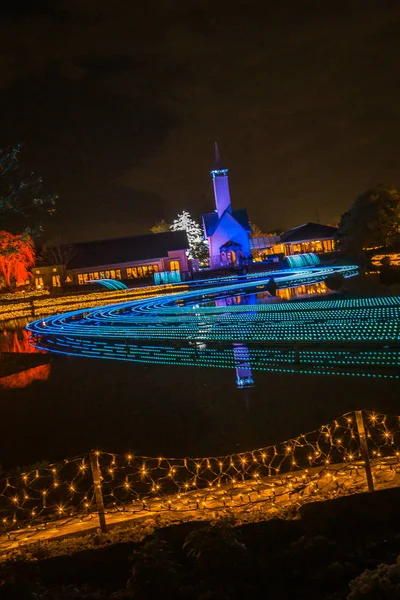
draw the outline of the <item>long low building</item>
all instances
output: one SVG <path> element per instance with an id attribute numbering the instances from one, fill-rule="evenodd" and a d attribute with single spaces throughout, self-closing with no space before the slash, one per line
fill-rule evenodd
<path id="1" fill-rule="evenodd" d="M 174 272 L 187 273 L 189 269 L 189 263 L 187 253 L 189 246 L 186 231 L 175 231 L 155 234 L 151 234 L 70 244 L 51 249 L 45 255 L 44 259 L 32 270 L 36 289 L 60 287 L 66 284 L 71 286 L 84 285 L 92 281 L 102 279 L 135 280 L 153 277 L 156 272 Z"/>

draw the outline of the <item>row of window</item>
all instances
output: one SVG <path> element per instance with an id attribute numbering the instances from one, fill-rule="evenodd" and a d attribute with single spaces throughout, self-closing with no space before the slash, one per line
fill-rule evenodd
<path id="1" fill-rule="evenodd" d="M 334 251 L 335 247 L 334 240 L 328 239 L 329 240 L 316 241 L 312 240 L 308 242 L 303 242 L 291 245 L 291 253 L 321 253 Z"/>
<path id="2" fill-rule="evenodd" d="M 114 279 L 121 280 L 122 278 L 120 269 L 110 269 L 112 270 L 90 272 L 78 274 L 78 285 L 84 285 L 91 281 L 102 279 Z M 133 279 L 150 277 L 159 272 L 159 267 L 156 263 L 151 265 L 144 265 L 132 267 L 128 267 L 126 270 L 126 277 L 129 279 Z M 180 264 L 179 260 L 172 260 L 170 263 L 170 272 L 180 271 Z M 61 287 L 60 275 L 52 275 L 52 287 Z M 37 287 L 43 287 L 43 277 L 37 277 L 35 281 Z"/>
<path id="3" fill-rule="evenodd" d="M 88 283 L 86 282 L 102 279 L 116 279 L 121 280 L 121 269 L 113 269 L 111 270 L 103 271 L 78 274 L 78 284 L 81 285 Z"/>
<path id="4" fill-rule="evenodd" d="M 152 265 L 144 265 L 136 267 L 128 267 L 126 270 L 128 279 L 133 279 L 147 277 L 151 276 L 159 271 L 159 268 L 157 264 Z"/>

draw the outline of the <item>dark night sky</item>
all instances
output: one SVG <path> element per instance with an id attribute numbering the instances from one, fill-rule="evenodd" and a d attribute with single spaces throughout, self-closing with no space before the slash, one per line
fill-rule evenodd
<path id="1" fill-rule="evenodd" d="M 379 182 L 400 184 L 400 81 L 399 60 L 400 2 L 379 0 L 313 1 L 226 0 L 48 0 L 14 1 L 3 7 L 0 28 L 1 146 L 25 141 L 24 163 L 42 175 L 48 189 L 60 194 L 51 232 L 75 240 L 144 233 L 155 220 L 170 219 L 183 207 L 197 216 L 213 207 L 208 171 L 213 161 L 213 141 L 218 139 L 223 160 L 229 168 L 233 207 L 247 207 L 251 220 L 265 229 L 294 226 L 317 218 L 317 208 L 322 222 L 335 222 L 358 193 Z"/>

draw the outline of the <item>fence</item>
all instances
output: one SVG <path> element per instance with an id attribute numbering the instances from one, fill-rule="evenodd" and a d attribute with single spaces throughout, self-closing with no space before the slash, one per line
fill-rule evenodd
<path id="1" fill-rule="evenodd" d="M 57 527 L 98 517 L 101 529 L 105 532 L 107 515 L 120 512 L 127 516 L 140 513 L 174 510 L 182 511 L 215 510 L 245 506 L 249 507 L 261 502 L 269 502 L 273 507 L 278 501 L 301 502 L 332 497 L 366 489 L 373 491 L 376 484 L 380 487 L 391 486 L 400 466 L 400 417 L 361 411 L 355 411 L 344 415 L 329 424 L 285 442 L 252 451 L 220 457 L 192 458 L 153 458 L 93 451 L 87 455 L 37 469 L 27 473 L 20 473 L 0 480 L 0 530 L 3 535 L 25 527 L 44 529 L 50 524 Z"/>

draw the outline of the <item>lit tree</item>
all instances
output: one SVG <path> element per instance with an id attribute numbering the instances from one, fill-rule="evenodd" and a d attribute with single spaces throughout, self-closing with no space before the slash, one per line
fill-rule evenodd
<path id="1" fill-rule="evenodd" d="M 400 191 L 394 187 L 378 186 L 367 191 L 356 199 L 348 211 L 342 215 L 337 234 L 338 245 L 340 250 L 358 255 L 362 254 L 363 250 L 375 247 L 384 247 L 399 241 L 400 237 Z"/>
<path id="2" fill-rule="evenodd" d="M 149 230 L 153 233 L 160 233 L 170 231 L 171 227 L 163 218 L 162 220 L 155 223 Z"/>
<path id="3" fill-rule="evenodd" d="M 25 283 L 29 278 L 29 269 L 34 265 L 35 257 L 34 245 L 31 236 L 27 234 L 13 234 L 7 231 L 0 231 L 0 277 L 4 280 L 4 284 L 8 287 L 14 287 Z"/>
<path id="4" fill-rule="evenodd" d="M 202 230 L 200 226 L 190 215 L 187 211 L 182 211 L 173 222 L 171 226 L 171 231 L 185 230 L 187 234 L 189 245 L 189 258 L 196 258 L 200 260 L 206 260 L 208 257 L 208 246 L 207 242 L 204 238 Z"/>
<path id="5" fill-rule="evenodd" d="M 54 214 L 56 195 L 42 195 L 42 179 L 31 172 L 24 172 L 19 161 L 21 146 L 19 145 L 13 148 L 0 149 L 0 217 L 1 227 L 13 233 L 27 232 L 31 237 L 41 233 L 43 217 Z"/>

